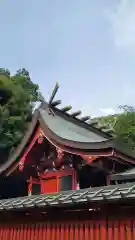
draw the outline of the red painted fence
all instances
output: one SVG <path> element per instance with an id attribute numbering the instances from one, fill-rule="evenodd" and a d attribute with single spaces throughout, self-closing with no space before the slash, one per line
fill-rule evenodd
<path id="1" fill-rule="evenodd" d="M 85 240 L 103 240 L 131 240 L 135 239 L 135 220 L 130 219 L 125 221 L 121 220 L 107 220 L 97 221 L 99 220 L 90 221 L 64 222 L 50 222 L 30 224 L 14 224 L 16 225 L 8 224 L 4 224 L 0 226 L 0 240 L 38 240 L 36 239 L 43 240 Z"/>

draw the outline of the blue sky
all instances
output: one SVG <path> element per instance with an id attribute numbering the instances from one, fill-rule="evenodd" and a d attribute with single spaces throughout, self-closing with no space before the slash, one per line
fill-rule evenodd
<path id="1" fill-rule="evenodd" d="M 37 0 L 39 1 L 25 0 L 21 1 L 15 0 L 1 0 L 0 7 L 0 27 L 1 33 L 0 44 L 1 48 L 0 55 L 0 67 L 9 68 L 11 72 L 15 72 L 19 68 L 25 67 L 29 70 L 34 82 L 38 83 L 43 94 L 47 100 L 57 80 L 59 81 L 60 87 L 57 98 L 62 100 L 63 105 L 71 104 L 74 110 L 82 109 L 84 114 L 89 114 L 93 116 L 101 115 L 117 111 L 117 106 L 121 104 L 126 104 L 135 105 L 135 99 L 134 95 L 135 89 L 135 29 L 134 25 L 135 21 L 135 0 L 115 0 L 111 1 L 105 0 L 70 0 L 66 1 L 60 0 Z"/>

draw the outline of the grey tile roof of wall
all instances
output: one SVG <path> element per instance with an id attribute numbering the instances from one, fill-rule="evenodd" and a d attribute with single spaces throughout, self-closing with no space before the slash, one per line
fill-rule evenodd
<path id="1" fill-rule="evenodd" d="M 135 179 L 135 167 L 134 167 L 130 169 L 120 173 L 114 174 L 111 175 L 110 179 L 112 180 L 116 180 L 117 181 L 118 180 Z"/>
<path id="2" fill-rule="evenodd" d="M 106 201 L 112 202 L 119 201 L 123 199 L 125 200 L 130 199 L 135 199 L 135 182 L 130 184 L 112 185 L 105 187 L 92 188 L 81 190 L 71 191 L 67 191 L 54 194 L 45 195 L 29 196 L 19 198 L 0 200 L 0 211 L 6 210 L 8 211 L 17 210 L 21 210 L 35 208 L 48 208 L 69 206 L 78 204 L 83 203 L 95 203 L 108 202 Z"/>

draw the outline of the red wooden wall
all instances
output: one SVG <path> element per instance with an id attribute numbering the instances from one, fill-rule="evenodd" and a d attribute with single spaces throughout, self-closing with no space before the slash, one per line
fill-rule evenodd
<path id="1" fill-rule="evenodd" d="M 50 222 L 31 224 L 25 224 L 5 225 L 1 225 L 0 228 L 0 240 L 44 240 L 42 239 L 49 240 L 101 240 L 131 240 L 135 239 L 135 220 L 127 219 L 129 220 L 121 221 L 101 221 L 69 222 Z"/>
<path id="2" fill-rule="evenodd" d="M 29 195 L 31 195 L 32 189 L 32 184 L 41 184 L 41 194 L 50 193 L 60 192 L 61 191 L 60 186 L 60 181 L 61 177 L 66 176 L 72 176 L 72 190 L 75 190 L 77 188 L 76 171 L 73 169 L 66 169 L 64 170 L 56 171 L 41 173 L 40 176 L 40 180 L 36 180 L 31 177 L 30 176 L 30 180 L 28 182 L 28 191 Z"/>
<path id="3" fill-rule="evenodd" d="M 2 213 L 0 220 L 0 240 L 85 240 L 135 240 L 135 208 L 133 207 L 127 208 L 123 207 L 119 211 L 119 207 L 115 207 L 109 206 L 109 208 L 101 209 L 103 210 L 89 211 L 88 209 L 76 211 L 74 210 L 66 210 L 58 209 L 58 211 L 52 210 L 51 212 L 45 213 L 39 209 L 35 210 L 31 213 L 22 213 L 17 212 L 12 214 L 6 213 Z"/>

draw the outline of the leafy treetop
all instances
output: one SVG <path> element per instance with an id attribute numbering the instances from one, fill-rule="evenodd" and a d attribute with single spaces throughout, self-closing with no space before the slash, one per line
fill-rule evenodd
<path id="1" fill-rule="evenodd" d="M 8 155 L 12 148 L 17 146 L 17 145 L 21 140 L 27 127 L 29 122 L 31 121 L 33 108 L 35 105 L 36 101 L 38 101 L 38 89 L 39 89 L 38 85 L 34 84 L 31 79 L 28 71 L 24 69 L 20 69 L 13 75 L 10 74 L 9 70 L 1 68 L 0 71 L 0 149 L 2 152 L 6 152 Z"/>
<path id="2" fill-rule="evenodd" d="M 107 116 L 98 118 L 98 122 L 101 126 L 105 126 L 109 129 L 113 130 L 113 136 L 117 138 L 120 141 L 118 142 L 122 142 L 129 146 L 131 149 L 135 149 L 135 108 L 131 106 L 125 105 L 123 106 L 119 106 L 120 110 L 122 111 L 120 114 L 112 115 Z"/>

